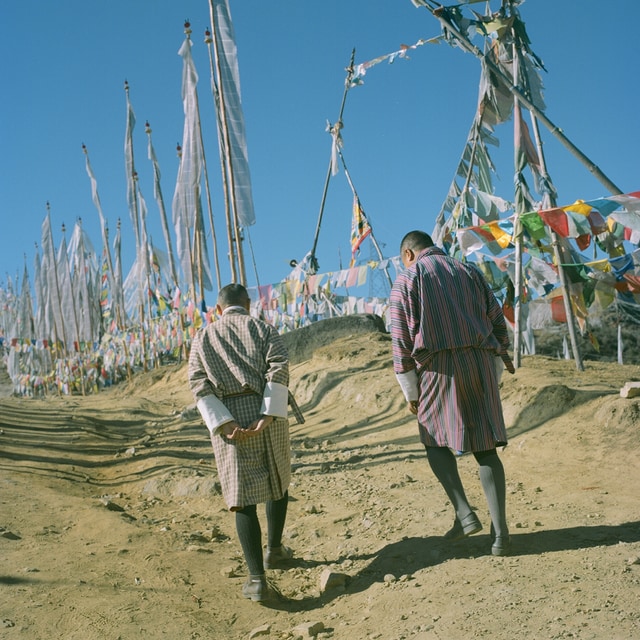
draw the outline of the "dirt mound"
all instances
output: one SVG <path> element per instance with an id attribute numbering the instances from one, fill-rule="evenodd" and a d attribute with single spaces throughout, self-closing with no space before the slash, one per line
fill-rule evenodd
<path id="1" fill-rule="evenodd" d="M 332 344 L 341 338 L 348 337 L 356 341 L 360 335 L 375 332 L 387 333 L 383 321 L 379 316 L 371 314 L 358 314 L 348 316 L 331 318 L 320 321 L 283 335 L 284 340 L 288 350 L 291 363 L 296 364 L 310 359 L 318 348 Z"/>

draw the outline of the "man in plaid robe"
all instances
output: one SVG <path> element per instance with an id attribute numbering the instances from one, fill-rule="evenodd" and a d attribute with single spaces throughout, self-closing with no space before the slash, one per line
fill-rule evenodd
<path id="1" fill-rule="evenodd" d="M 199 410 L 209 430 L 225 503 L 235 514 L 238 535 L 249 571 L 249 577 L 243 588 L 244 597 L 257 601 L 263 600 L 268 594 L 264 568 L 274 568 L 291 557 L 291 550 L 282 545 L 282 534 L 286 518 L 291 467 L 288 415 L 288 400 L 289 364 L 287 350 L 275 328 L 249 315 L 250 301 L 247 290 L 241 284 L 230 284 L 220 290 L 217 307 L 220 318 L 197 332 L 191 347 L 188 371 L 189 384 Z M 261 530 L 256 507 L 257 503 L 266 503 L 268 536 L 267 551 L 263 559 Z"/>

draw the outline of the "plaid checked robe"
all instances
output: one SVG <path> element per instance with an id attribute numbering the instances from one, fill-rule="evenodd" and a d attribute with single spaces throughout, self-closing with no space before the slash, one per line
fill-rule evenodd
<path id="1" fill-rule="evenodd" d="M 212 394 L 222 401 L 239 425 L 244 428 L 260 417 L 264 389 L 267 381 L 287 386 L 289 381 L 288 355 L 282 339 L 273 327 L 251 316 L 244 310 L 233 308 L 216 321 L 199 331 L 192 342 L 188 370 L 189 385 L 196 401 Z M 291 468 L 289 427 L 287 418 L 277 418 L 259 435 L 241 440 L 228 440 L 222 433 L 210 434 L 224 499 L 230 510 L 281 498 L 289 487 Z"/>

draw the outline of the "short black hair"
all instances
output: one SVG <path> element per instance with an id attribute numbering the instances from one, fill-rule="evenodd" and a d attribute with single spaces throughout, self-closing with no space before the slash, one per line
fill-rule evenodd
<path id="1" fill-rule="evenodd" d="M 225 285 L 219 292 L 217 301 L 222 309 L 231 306 L 245 306 L 250 299 L 247 289 L 243 285 L 236 283 Z"/>
<path id="2" fill-rule="evenodd" d="M 400 245 L 400 251 L 407 249 L 414 251 L 418 251 L 434 246 L 431 236 L 425 232 L 419 230 L 415 230 L 406 234 L 403 238 Z"/>

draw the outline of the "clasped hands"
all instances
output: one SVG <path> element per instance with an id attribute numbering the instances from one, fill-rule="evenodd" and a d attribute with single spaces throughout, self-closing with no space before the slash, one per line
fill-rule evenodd
<path id="1" fill-rule="evenodd" d="M 267 427 L 275 420 L 275 416 L 263 415 L 252 423 L 248 427 L 242 428 L 237 422 L 233 421 L 225 423 L 221 426 L 222 435 L 229 440 L 237 440 L 239 441 L 247 438 L 256 436 Z"/>

